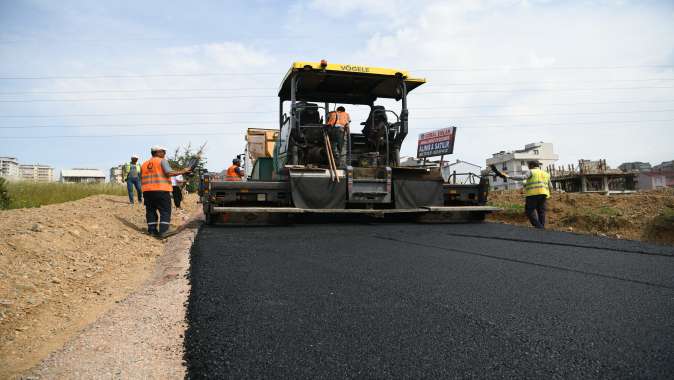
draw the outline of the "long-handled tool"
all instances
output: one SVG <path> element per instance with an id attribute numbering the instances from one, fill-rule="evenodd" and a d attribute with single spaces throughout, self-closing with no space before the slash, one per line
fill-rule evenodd
<path id="1" fill-rule="evenodd" d="M 339 182 L 339 174 L 337 171 L 337 164 L 335 164 L 335 156 L 332 152 L 332 143 L 330 140 L 330 136 L 327 135 L 327 133 L 324 135 L 326 136 L 326 140 L 328 143 L 328 150 L 330 153 L 330 162 L 332 165 L 332 170 L 335 174 L 335 178 L 337 181 L 338 184 Z"/>
<path id="2" fill-rule="evenodd" d="M 324 148 L 326 152 L 326 156 L 328 160 L 328 164 L 330 177 L 331 181 L 335 180 L 332 168 L 330 157 L 331 150 L 328 144 L 327 134 L 326 134 L 325 130 L 323 130 L 324 144 Z"/>
<path id="3" fill-rule="evenodd" d="M 334 178 L 338 184 L 340 182 L 339 175 L 337 171 L 337 169 L 334 158 L 334 155 L 332 151 L 332 147 L 330 139 L 326 131 L 324 129 L 323 134 L 324 132 L 324 137 L 327 147 L 327 152 L 330 169 L 334 174 Z"/>
<path id="4" fill-rule="evenodd" d="M 496 165 L 492 164 L 493 165 L 490 165 L 491 170 L 493 171 L 495 175 L 501 178 L 505 181 L 507 181 L 508 177 L 508 176 L 497 169 Z"/>

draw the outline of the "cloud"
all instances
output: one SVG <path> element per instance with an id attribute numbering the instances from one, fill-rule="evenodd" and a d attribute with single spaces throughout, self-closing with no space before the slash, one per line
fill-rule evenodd
<path id="1" fill-rule="evenodd" d="M 673 69 L 654 66 L 671 64 L 674 48 L 674 26 L 671 22 L 671 4 L 603 1 L 588 2 L 508 1 L 431 1 L 413 2 L 416 8 L 411 12 L 393 6 L 383 9 L 377 1 L 346 1 L 334 13 L 348 19 L 357 12 L 379 19 L 374 21 L 384 25 L 386 17 L 397 21 L 393 29 L 372 29 L 365 45 L 340 59 L 375 66 L 392 66 L 412 69 L 412 73 L 427 77 L 430 82 L 410 95 L 412 127 L 424 130 L 452 124 L 460 125 L 456 148 L 462 159 L 482 163 L 493 151 L 521 148 L 525 143 L 543 140 L 553 142 L 565 163 L 582 158 L 606 158 L 615 165 L 625 160 L 637 159 L 654 161 L 671 159 L 671 147 L 663 141 L 673 140 L 672 122 L 651 122 L 646 120 L 674 120 L 674 113 L 654 111 L 670 109 L 671 104 L 649 103 L 673 98 L 674 92 L 666 78 L 674 77 Z M 403 153 L 414 154 L 414 137 L 405 142 Z M 326 2 L 314 0 L 315 9 L 325 9 Z M 469 129 L 500 126 L 504 128 Z M 665 81 L 648 81 L 663 77 Z M 420 119 L 434 116 L 441 119 Z"/>

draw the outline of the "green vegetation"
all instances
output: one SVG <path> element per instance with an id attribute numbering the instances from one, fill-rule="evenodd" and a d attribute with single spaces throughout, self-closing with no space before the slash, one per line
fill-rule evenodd
<path id="1" fill-rule="evenodd" d="M 674 231 L 674 209 L 669 207 L 665 207 L 651 222 L 651 227 L 658 230 L 663 230 Z"/>
<path id="2" fill-rule="evenodd" d="M 622 215 L 621 211 L 613 207 L 607 206 L 602 206 L 600 207 L 595 209 L 596 213 L 600 215 L 607 216 L 620 216 Z"/>
<path id="3" fill-rule="evenodd" d="M 122 195 L 127 195 L 125 187 L 119 185 L 103 184 L 80 184 L 58 183 L 39 183 L 27 181 L 10 182 L 4 181 L 0 181 L 0 209 L 11 209 L 33 207 L 38 207 L 44 205 L 73 201 L 97 194 Z M 7 202 L 3 201 L 5 194 L 7 197 Z M 5 186 L 6 191 L 2 190 Z"/>
<path id="4" fill-rule="evenodd" d="M 197 163 L 192 174 L 183 176 L 186 182 L 186 188 L 188 192 L 196 192 L 199 186 L 199 174 L 205 171 L 206 159 L 203 154 L 205 144 L 195 151 L 190 142 L 186 147 L 180 147 L 176 148 L 171 157 L 166 157 L 174 170 L 182 169 L 188 166 L 192 160 L 196 160 Z"/>
<path id="5" fill-rule="evenodd" d="M 5 209 L 9 207 L 10 202 L 9 193 L 7 187 L 7 181 L 3 178 L 0 177 L 0 209 Z"/>
<path id="6" fill-rule="evenodd" d="M 524 213 L 524 205 L 520 203 L 495 203 L 489 202 L 490 205 L 496 207 L 502 208 L 504 213 L 515 214 L 519 214 Z"/>

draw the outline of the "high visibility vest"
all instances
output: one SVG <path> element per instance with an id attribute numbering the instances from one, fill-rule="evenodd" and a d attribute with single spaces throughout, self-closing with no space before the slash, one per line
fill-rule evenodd
<path id="1" fill-rule="evenodd" d="M 229 181 L 241 181 L 242 176 L 237 173 L 237 168 L 239 167 L 233 164 L 227 169 L 226 176 L 226 180 Z"/>
<path id="2" fill-rule="evenodd" d="M 327 124 L 331 126 L 339 126 L 343 127 L 350 123 L 350 115 L 346 112 L 339 112 L 333 111 L 328 114 L 328 120 Z"/>
<path id="3" fill-rule="evenodd" d="M 127 180 L 127 178 L 130 172 L 132 163 L 126 163 L 123 167 L 122 174 L 122 178 L 125 180 Z M 136 172 L 139 177 L 141 173 L 141 165 L 137 163 L 135 164 L 136 168 Z"/>
<path id="4" fill-rule="evenodd" d="M 141 167 L 141 183 L 142 191 L 165 191 L 170 192 L 173 190 L 170 178 L 164 171 L 161 164 L 162 159 L 158 157 L 154 157 L 143 163 Z"/>
<path id="5" fill-rule="evenodd" d="M 542 195 L 543 193 L 548 199 L 550 196 L 549 186 L 550 178 L 550 174 L 540 169 L 536 168 L 531 170 L 531 175 L 526 179 L 525 186 L 526 196 Z"/>

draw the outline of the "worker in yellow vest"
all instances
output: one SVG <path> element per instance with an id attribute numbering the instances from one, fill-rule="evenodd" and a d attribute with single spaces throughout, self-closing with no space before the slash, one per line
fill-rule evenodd
<path id="1" fill-rule="evenodd" d="M 123 165 L 122 170 L 122 180 L 127 183 L 127 190 L 129 198 L 130 204 L 133 205 L 134 203 L 134 187 L 137 193 L 138 201 L 138 205 L 142 204 L 142 194 L 140 177 L 141 171 L 141 166 L 138 162 L 139 157 L 135 154 L 131 156 L 131 161 Z"/>
<path id="2" fill-rule="evenodd" d="M 191 169 L 173 170 L 168 162 L 165 158 L 166 150 L 163 146 L 153 146 L 151 149 L 151 158 L 142 164 L 141 169 L 141 181 L 143 193 L 145 200 L 147 225 L 149 234 L 159 237 L 165 237 L 169 234 L 169 230 L 171 217 L 171 196 L 173 189 L 170 177 L 179 175 L 189 173 Z"/>
<path id="3" fill-rule="evenodd" d="M 525 212 L 530 222 L 535 228 L 544 229 L 545 225 L 546 207 L 546 200 L 551 197 L 552 187 L 550 179 L 550 174 L 540 168 L 540 163 L 537 161 L 530 161 L 526 163 L 530 171 L 522 176 L 514 176 L 504 175 L 508 178 L 516 180 L 524 180 L 524 188 L 526 196 L 525 205 Z"/>

